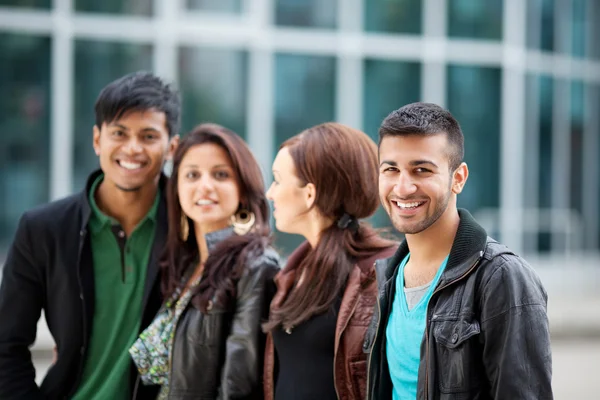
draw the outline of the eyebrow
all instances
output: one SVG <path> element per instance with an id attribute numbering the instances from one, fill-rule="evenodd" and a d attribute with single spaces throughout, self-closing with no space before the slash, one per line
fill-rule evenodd
<path id="1" fill-rule="evenodd" d="M 436 168 L 439 168 L 437 164 L 432 161 L 428 160 L 415 160 L 408 163 L 412 166 L 417 166 L 425 164 L 427 164 L 431 165 Z"/>
<path id="2" fill-rule="evenodd" d="M 212 167 L 211 168 L 211 169 L 226 168 L 232 168 L 232 167 L 226 164 L 220 164 Z M 182 167 L 189 168 L 198 168 L 200 167 L 196 164 L 183 164 Z"/>
<path id="3" fill-rule="evenodd" d="M 129 128 L 121 124 L 115 122 L 110 124 L 109 125 L 109 126 L 114 127 L 116 127 L 126 131 L 129 131 Z M 152 127 L 146 127 L 141 130 L 143 131 L 150 131 L 159 133 L 161 132 L 157 129 Z"/>
<path id="4" fill-rule="evenodd" d="M 415 161 L 410 161 L 409 164 L 411 166 L 417 166 L 425 164 L 427 164 L 431 165 L 436 168 L 439 168 L 437 164 L 436 165 L 433 161 L 427 160 L 413 160 Z M 385 160 L 380 163 L 380 168 L 383 164 L 387 164 L 394 167 L 398 166 L 398 163 L 394 161 L 390 160 Z"/>

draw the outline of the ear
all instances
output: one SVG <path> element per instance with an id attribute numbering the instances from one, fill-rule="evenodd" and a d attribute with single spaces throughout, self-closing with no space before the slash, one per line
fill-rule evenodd
<path id="1" fill-rule="evenodd" d="M 314 204 L 316 197 L 316 188 L 314 184 L 312 183 L 307 183 L 303 189 L 304 193 L 304 197 L 307 208 L 308 209 L 310 209 Z"/>
<path id="2" fill-rule="evenodd" d="M 464 186 L 468 178 L 469 173 L 467 164 L 463 162 L 459 166 L 453 173 L 452 182 L 452 191 L 454 194 L 458 194 L 462 192 Z"/>
<path id="3" fill-rule="evenodd" d="M 97 125 L 93 125 L 93 147 L 96 154 L 98 157 L 100 154 L 100 135 L 101 131 Z"/>
<path id="4" fill-rule="evenodd" d="M 180 136 L 178 135 L 174 135 L 169 141 L 168 149 L 167 151 L 166 160 L 172 160 L 172 159 L 177 148 L 179 144 Z"/>

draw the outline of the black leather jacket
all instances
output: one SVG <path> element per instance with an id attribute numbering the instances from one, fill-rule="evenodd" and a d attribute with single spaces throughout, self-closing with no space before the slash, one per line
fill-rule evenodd
<path id="1" fill-rule="evenodd" d="M 177 324 L 173 346 L 168 399 L 174 400 L 194 399 L 201 400 L 262 399 L 262 372 L 264 356 L 264 348 L 266 336 L 262 333 L 261 324 L 268 318 L 268 308 L 275 291 L 273 279 L 279 268 L 279 257 L 274 250 L 269 249 L 255 258 L 237 283 L 237 299 L 233 309 L 228 310 L 213 306 L 204 314 L 190 304 L 181 316 Z M 210 248 L 231 234 L 231 228 L 207 235 L 207 243 Z"/>
<path id="2" fill-rule="evenodd" d="M 497 242 L 489 238 L 484 230 L 466 210 L 459 210 L 460 222 L 447 265 L 428 305 L 425 333 L 421 347 L 421 358 L 418 375 L 417 400 L 476 399 L 552 399 L 551 378 L 551 349 L 546 309 L 547 295 L 537 275 L 525 261 Z M 409 251 L 405 240 L 392 258 L 379 261 L 376 265 L 379 295 L 374 316 L 364 342 L 364 350 L 370 351 L 368 378 L 368 400 L 392 399 L 392 384 L 386 358 L 386 327 L 395 293 L 395 284 L 400 262 Z"/>

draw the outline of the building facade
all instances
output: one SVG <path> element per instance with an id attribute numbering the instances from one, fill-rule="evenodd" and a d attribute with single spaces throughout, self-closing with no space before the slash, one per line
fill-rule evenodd
<path id="1" fill-rule="evenodd" d="M 497 237 L 516 251 L 532 257 L 581 255 L 600 261 L 600 4 L 595 0 L 63 0 L 0 0 L 0 263 L 4 258 L 19 219 L 24 210 L 82 189 L 87 175 L 98 166 L 92 147 L 93 105 L 100 88 L 115 78 L 138 69 L 149 70 L 178 84 L 183 98 L 182 135 L 200 122 L 211 121 L 230 127 L 246 139 L 259 160 L 270 185 L 270 166 L 280 142 L 314 124 L 334 120 L 362 129 L 376 139 L 379 124 L 390 111 L 415 100 L 435 102 L 449 109 L 462 124 L 471 174 L 458 206 L 467 208 Z M 279 234 L 278 239 L 284 251 L 289 251 L 299 240 Z M 380 211 L 372 220 L 376 226 L 386 226 L 386 215 Z"/>

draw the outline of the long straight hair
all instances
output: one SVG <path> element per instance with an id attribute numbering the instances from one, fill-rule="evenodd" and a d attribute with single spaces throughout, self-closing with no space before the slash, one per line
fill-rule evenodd
<path id="1" fill-rule="evenodd" d="M 166 299 L 181 285 L 182 279 L 190 266 L 200 258 L 199 250 L 196 240 L 193 222 L 188 221 L 189 233 L 187 240 L 181 239 L 182 219 L 183 214 L 178 193 L 178 177 L 181 161 L 191 148 L 205 144 L 216 144 L 225 150 L 229 157 L 236 175 L 241 201 L 240 208 L 253 212 L 256 219 L 254 227 L 248 234 L 239 236 L 235 234 L 219 243 L 211 252 L 206 260 L 202 279 L 194 291 L 192 302 L 199 310 L 206 311 L 209 302 L 215 299 L 215 303 L 225 308 L 236 295 L 236 283 L 243 272 L 248 260 L 263 251 L 270 244 L 269 211 L 263 178 L 258 164 L 245 142 L 233 132 L 217 124 L 201 124 L 182 139 L 174 155 L 172 174 L 167 186 L 167 197 L 169 226 L 165 251 L 161 260 L 162 274 L 161 289 Z"/>
<path id="2" fill-rule="evenodd" d="M 314 207 L 324 216 L 336 221 L 346 213 L 359 220 L 371 216 L 379 207 L 377 146 L 365 133 L 338 123 L 326 123 L 311 128 L 291 138 L 282 144 L 280 148 L 287 148 L 293 160 L 297 176 L 303 184 L 313 183 L 316 188 Z M 356 262 L 396 244 L 383 238 L 365 222 L 360 221 L 356 230 L 340 228 L 336 222 L 321 232 L 317 245 L 309 251 L 297 267 L 295 287 L 279 307 L 271 310 L 269 321 L 262 326 L 267 332 L 278 326 L 296 326 L 313 316 L 326 311 L 340 295 Z M 303 272 L 303 284 L 298 286 L 297 282 Z"/>

